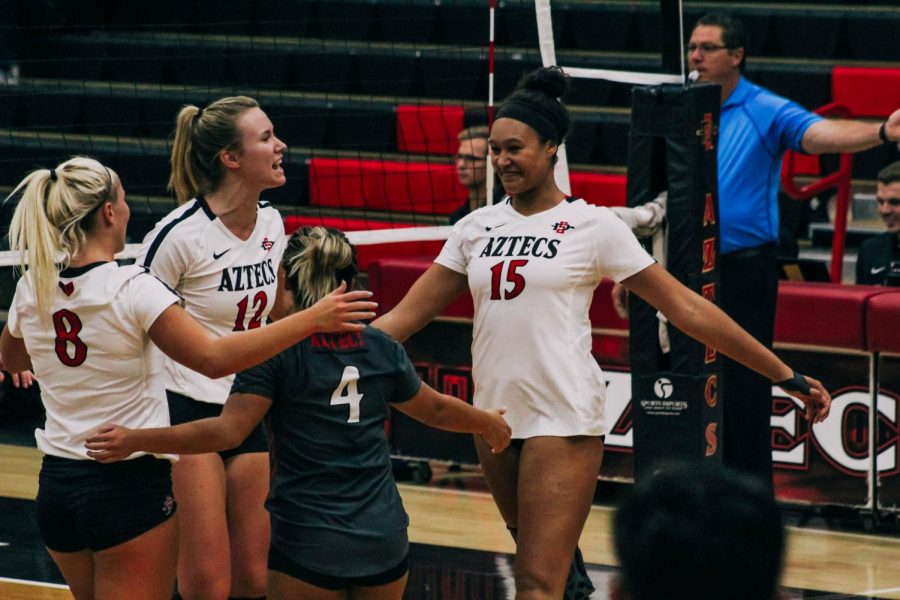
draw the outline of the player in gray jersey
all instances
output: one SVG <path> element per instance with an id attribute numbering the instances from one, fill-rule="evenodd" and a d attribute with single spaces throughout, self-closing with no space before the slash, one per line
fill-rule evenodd
<path id="1" fill-rule="evenodd" d="M 47 423 L 35 435 L 43 456 L 37 501 L 37 520 L 41 537 L 76 599 L 127 598 L 134 600 L 162 600 L 170 598 L 174 583 L 178 536 L 171 480 L 171 455 L 139 453 L 123 455 L 119 465 L 102 465 L 90 460 L 83 445 L 90 434 L 112 419 L 134 428 L 163 426 L 170 423 L 161 378 L 162 364 L 154 343 L 169 357 L 212 378 L 257 364 L 316 331 L 356 331 L 362 326 L 349 322 L 372 314 L 373 302 L 355 302 L 367 292 L 333 293 L 311 310 L 298 312 L 267 328 L 214 338 L 180 306 L 180 297 L 139 265 L 120 266 L 112 259 L 123 249 L 130 212 L 118 175 L 95 160 L 78 156 L 52 169 L 42 169 L 29 174 L 12 194 L 22 195 L 10 223 L 10 246 L 29 266 L 19 281 L 0 340 L 0 351 L 8 367 L 18 370 L 32 369 L 40 379 Z"/>
<path id="2" fill-rule="evenodd" d="M 511 431 L 502 416 L 504 409 L 480 410 L 461 400 L 439 393 L 421 381 L 401 345 L 369 326 L 357 333 L 316 336 L 289 349 L 263 364 L 238 375 L 221 416 L 165 428 L 134 430 L 116 426 L 103 427 L 87 441 L 88 453 L 103 462 L 120 458 L 139 448 L 185 453 L 218 451 L 235 445 L 266 416 L 271 438 L 270 450 L 274 467 L 267 507 L 272 525 L 267 598 L 271 599 L 363 597 L 374 600 L 400 600 L 407 581 L 408 519 L 392 476 L 388 444 L 384 430 L 389 405 L 429 425 L 446 430 L 478 433 L 495 453 L 506 449 Z M 342 233 L 320 227 L 307 227 L 295 232 L 288 242 L 283 262 L 287 277 L 285 293 L 292 295 L 295 311 L 312 304 L 339 280 L 351 284 L 356 274 L 355 251 Z"/>

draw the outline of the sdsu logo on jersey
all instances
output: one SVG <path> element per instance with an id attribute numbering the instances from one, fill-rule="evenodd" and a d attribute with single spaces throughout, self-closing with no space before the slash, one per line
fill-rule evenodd
<path id="1" fill-rule="evenodd" d="M 269 251 L 274 246 L 274 242 L 272 241 L 267 237 L 265 237 L 262 242 L 261 244 L 261 248 L 266 251 Z"/>
<path id="2" fill-rule="evenodd" d="M 567 221 L 560 221 L 552 225 L 552 228 L 556 233 L 563 234 L 570 229 L 574 229 L 574 226 L 570 225 Z"/>

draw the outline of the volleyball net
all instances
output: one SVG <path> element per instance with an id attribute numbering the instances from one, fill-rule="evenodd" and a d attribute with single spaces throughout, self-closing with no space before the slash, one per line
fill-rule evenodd
<path id="1" fill-rule="evenodd" d="M 447 216 L 468 198 L 456 175 L 457 134 L 465 127 L 489 123 L 495 98 L 505 98 L 523 74 L 542 65 L 560 64 L 574 79 L 565 101 L 572 109 L 573 123 L 557 176 L 563 189 L 599 204 L 624 205 L 630 83 L 684 82 L 684 70 L 666 57 L 666 40 L 682 30 L 680 1 L 618 3 L 612 13 L 592 10 L 590 3 L 552 6 L 549 0 L 508 0 L 498 6 L 494 0 L 378 0 L 231 2 L 161 0 L 149 3 L 60 3 L 54 11 L 0 32 L 18 40 L 19 82 L 0 86 L 0 189 L 7 194 L 33 168 L 50 168 L 74 155 L 91 155 L 119 173 L 132 209 L 127 258 L 153 224 L 177 204 L 166 188 L 172 129 L 177 112 L 185 103 L 203 106 L 220 97 L 241 94 L 256 97 L 275 125 L 276 134 L 289 145 L 283 161 L 288 183 L 261 196 L 279 206 L 288 228 L 319 223 L 344 229 L 356 245 L 442 240 L 448 233 Z M 0 210 L 0 225 L 8 224 L 12 202 Z M 1 265 L 14 264 L 15 258 L 4 253 Z M 666 26 L 674 14 L 679 26 Z"/>

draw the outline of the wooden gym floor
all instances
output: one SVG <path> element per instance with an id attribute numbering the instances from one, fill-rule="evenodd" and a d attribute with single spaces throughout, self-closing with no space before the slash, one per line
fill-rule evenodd
<path id="1" fill-rule="evenodd" d="M 401 484 L 401 491 L 411 519 L 411 576 L 406 596 L 407 600 L 503 600 L 514 597 L 511 576 L 514 547 L 476 469 L 457 470 L 434 464 L 434 478 L 429 485 Z M 838 599 L 867 597 L 900 600 L 900 537 L 811 528 L 790 527 L 784 583 L 788 598 Z M 56 568 L 41 545 L 33 515 L 40 458 L 39 452 L 27 442 L 28 435 L 4 436 L 5 427 L 0 427 L 0 440 L 17 443 L 0 443 L 0 600 L 72 598 Z M 605 599 L 609 579 L 615 572 L 615 559 L 611 550 L 610 519 L 612 508 L 595 504 L 580 543 L 597 591 L 591 598 Z"/>

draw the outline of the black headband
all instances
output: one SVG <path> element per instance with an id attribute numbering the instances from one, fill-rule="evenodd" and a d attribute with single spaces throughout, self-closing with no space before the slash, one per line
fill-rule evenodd
<path id="1" fill-rule="evenodd" d="M 504 102 L 496 112 L 495 119 L 510 118 L 520 121 L 533 128 L 541 137 L 551 140 L 557 145 L 562 141 L 565 134 L 554 122 L 552 116 L 535 104 L 513 98 Z"/>

